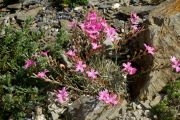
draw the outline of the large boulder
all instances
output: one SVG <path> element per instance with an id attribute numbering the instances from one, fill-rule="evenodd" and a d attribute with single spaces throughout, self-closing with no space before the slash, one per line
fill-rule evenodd
<path id="1" fill-rule="evenodd" d="M 163 3 L 158 6 L 154 10 L 150 12 L 149 17 L 149 22 L 148 29 L 138 35 L 136 39 L 137 39 L 131 47 L 136 48 L 136 49 L 139 47 L 144 49 L 143 44 L 145 43 L 149 44 L 153 46 L 157 49 L 156 53 L 153 57 L 149 55 L 138 61 L 136 61 L 138 65 L 143 64 L 144 69 L 147 70 L 150 68 L 153 69 L 137 78 L 131 87 L 135 96 L 137 97 L 139 95 L 140 98 L 146 98 L 151 99 L 155 94 L 156 93 L 162 90 L 162 89 L 166 84 L 172 80 L 174 80 L 178 77 L 180 77 L 180 73 L 177 73 L 171 68 L 170 63 L 170 57 L 172 56 L 176 56 L 179 60 L 180 58 L 180 0 L 171 0 Z"/>
<path id="2" fill-rule="evenodd" d="M 117 119 L 120 115 L 120 110 L 125 106 L 127 102 L 125 100 L 121 102 L 122 103 L 115 106 L 108 106 L 108 105 L 103 103 L 99 101 L 94 97 L 90 96 L 81 96 L 80 99 L 76 100 L 72 105 L 68 106 L 68 113 L 65 114 L 67 120 L 113 120 Z"/>

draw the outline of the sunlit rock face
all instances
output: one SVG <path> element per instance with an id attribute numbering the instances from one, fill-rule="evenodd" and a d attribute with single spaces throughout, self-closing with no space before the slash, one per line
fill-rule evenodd
<path id="1" fill-rule="evenodd" d="M 172 80 L 174 80 L 180 76 L 180 74 L 175 71 L 171 68 L 170 61 L 170 57 L 172 56 L 176 56 L 179 60 L 180 58 L 180 0 L 171 0 L 160 4 L 155 9 L 150 12 L 148 20 L 149 22 L 148 28 L 137 36 L 136 41 L 133 46 L 134 48 L 138 48 L 139 46 L 142 50 L 143 48 L 143 44 L 146 43 L 151 45 L 156 48 L 156 52 L 154 56 L 147 56 L 141 60 L 137 61 L 137 64 L 143 66 L 145 70 L 151 68 L 152 70 L 141 76 L 139 76 L 133 84 L 131 88 L 135 97 L 139 96 L 139 97 L 143 99 L 146 98 L 151 99 L 157 92 L 161 91 L 164 86 L 169 82 Z"/>

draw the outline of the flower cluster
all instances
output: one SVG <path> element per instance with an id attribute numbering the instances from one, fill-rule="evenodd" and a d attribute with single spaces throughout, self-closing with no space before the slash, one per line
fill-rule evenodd
<path id="1" fill-rule="evenodd" d="M 137 69 L 133 67 L 132 67 L 130 62 L 126 62 L 128 63 L 123 63 L 122 66 L 125 67 L 121 70 L 123 71 L 130 75 L 134 75 L 137 71 Z"/>
<path id="2" fill-rule="evenodd" d="M 175 56 L 171 56 L 171 58 L 170 59 L 172 68 L 176 70 L 176 72 L 180 72 L 180 60 L 178 60 Z"/>
<path id="3" fill-rule="evenodd" d="M 138 26 L 139 26 L 140 19 L 138 15 L 137 17 L 137 14 L 133 12 L 132 12 L 130 16 L 131 27 L 134 31 L 138 31 L 139 30 Z"/>
<path id="4" fill-rule="evenodd" d="M 87 33 L 88 36 L 93 40 L 97 40 L 99 37 L 100 33 L 103 29 L 106 24 L 106 22 L 105 21 L 105 20 L 97 16 L 96 12 L 92 11 L 91 12 L 90 11 L 86 17 L 86 18 L 84 22 L 80 24 L 82 30 Z M 105 23 L 105 24 L 101 24 L 104 23 Z"/>
<path id="5" fill-rule="evenodd" d="M 62 103 L 61 104 L 68 101 L 69 99 L 69 95 L 65 87 L 64 87 L 60 90 L 55 91 L 57 92 L 56 95 L 58 102 Z"/>
<path id="6" fill-rule="evenodd" d="M 86 67 L 87 67 L 86 64 L 83 63 L 83 61 L 78 61 L 76 65 L 75 65 L 77 73 L 78 72 L 84 73 L 82 72 L 84 72 Z M 91 79 L 96 79 L 98 74 L 98 72 L 93 69 L 90 70 L 92 71 L 86 71 L 87 76 Z"/>
<path id="7" fill-rule="evenodd" d="M 30 59 L 29 59 L 25 61 L 24 69 L 27 69 L 33 66 L 36 66 L 36 62 Z M 46 73 L 50 72 L 49 71 L 45 69 L 44 71 L 39 72 L 36 74 L 35 75 L 36 77 L 41 79 L 45 79 L 46 75 Z M 50 51 L 41 51 L 39 54 L 39 55 L 47 57 L 48 56 L 48 52 Z M 36 56 L 35 54 L 34 57 Z"/>
<path id="8" fill-rule="evenodd" d="M 106 104 L 117 105 L 118 103 L 118 96 L 117 95 L 112 93 L 110 94 L 108 90 L 106 89 L 104 90 L 99 92 L 98 100 L 99 99 L 101 101 L 105 102 Z"/>
<path id="9" fill-rule="evenodd" d="M 92 41 L 93 50 L 94 49 L 95 49 L 99 47 L 97 43 L 99 41 L 97 41 L 101 34 L 101 32 L 104 32 L 106 35 L 106 39 L 105 44 L 107 45 L 111 45 L 114 40 L 118 40 L 119 38 L 117 33 L 115 29 L 110 26 L 106 23 L 106 20 L 99 16 L 97 14 L 95 11 L 90 11 L 86 17 L 86 18 L 83 23 L 80 24 L 81 29 L 86 33 L 87 33 L 87 34 Z M 108 43 L 110 44 L 107 44 Z"/>

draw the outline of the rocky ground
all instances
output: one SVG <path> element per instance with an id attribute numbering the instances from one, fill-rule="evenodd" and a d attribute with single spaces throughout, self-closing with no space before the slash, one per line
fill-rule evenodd
<path id="1" fill-rule="evenodd" d="M 33 20 L 33 24 L 31 27 L 32 30 L 36 30 L 43 29 L 46 31 L 44 40 L 50 40 L 56 39 L 58 32 L 62 27 L 66 28 L 69 20 L 81 18 L 84 12 L 90 7 L 96 8 L 98 10 L 103 13 L 104 16 L 109 22 L 113 26 L 120 30 L 122 32 L 126 32 L 128 22 L 129 14 L 133 11 L 137 13 L 141 17 L 143 21 L 147 21 L 150 12 L 156 8 L 159 3 L 152 0 L 131 0 L 133 1 L 125 0 L 89 0 L 88 6 L 82 6 L 71 9 L 70 8 L 66 8 L 60 11 L 55 8 L 51 4 L 48 0 L 23 0 L 23 2 L 16 3 L 5 6 L 4 7 L 3 0 L 0 0 L 0 23 L 6 25 L 6 26 L 11 25 L 15 26 L 19 30 L 22 26 L 22 22 L 26 20 L 30 16 Z M 156 115 L 152 115 L 150 111 L 151 107 L 157 104 L 162 100 L 163 96 L 159 94 L 151 95 L 152 96 L 146 97 L 149 99 L 136 100 L 133 102 L 126 101 L 122 101 L 122 104 L 115 107 L 108 107 L 102 103 L 97 101 L 93 97 L 87 96 L 83 96 L 77 100 L 73 103 L 63 108 L 61 108 L 50 102 L 49 106 L 49 110 L 52 116 L 53 120 L 57 120 L 61 118 L 69 120 L 146 120 L 157 119 Z M 44 120 L 42 112 L 42 108 L 38 107 L 36 112 L 36 116 L 30 119 Z M 173 19 L 177 19 L 180 17 L 173 17 Z M 171 52 L 178 53 L 179 50 Z M 0 35 L 3 36 L 3 31 Z M 175 30 L 180 30 L 178 28 Z M 51 101 L 51 96 L 49 100 Z M 50 95 L 54 93 L 50 93 Z M 160 25 L 157 26 L 160 27 Z M 180 33 L 179 31 L 177 33 Z"/>

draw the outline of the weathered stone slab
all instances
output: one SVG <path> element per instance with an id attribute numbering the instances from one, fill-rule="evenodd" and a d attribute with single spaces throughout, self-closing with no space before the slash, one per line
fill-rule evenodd
<path id="1" fill-rule="evenodd" d="M 36 15 L 37 17 L 37 14 L 44 8 L 40 7 L 36 7 L 38 8 L 30 9 L 32 10 L 18 12 L 16 15 L 18 20 L 25 21 L 28 17 L 35 18 Z"/>
<path id="2" fill-rule="evenodd" d="M 141 47 L 141 49 L 144 49 L 143 44 L 146 43 L 151 45 L 155 47 L 157 50 L 154 56 L 153 57 L 149 55 L 145 58 L 143 60 L 137 61 L 140 63 L 145 65 L 142 66 L 149 66 L 146 69 L 152 68 L 154 70 L 152 70 L 145 75 L 140 77 L 136 81 L 134 88 L 134 92 L 140 92 L 139 98 L 146 98 L 151 99 L 157 92 L 161 91 L 164 86 L 169 82 L 180 76 L 180 73 L 177 73 L 171 68 L 170 63 L 170 57 L 172 56 L 176 56 L 179 60 L 180 58 L 180 0 L 171 0 L 163 3 L 158 6 L 154 10 L 150 12 L 149 19 L 150 24 L 148 27 L 148 29 L 141 33 L 139 35 L 134 46 L 136 48 Z M 156 68 L 160 68 L 161 69 L 156 69 Z"/>
<path id="3" fill-rule="evenodd" d="M 91 96 L 82 96 L 81 98 L 77 100 L 70 106 L 69 107 L 69 111 L 68 109 L 69 114 L 68 116 L 68 120 L 112 120 L 118 117 L 119 115 L 120 110 L 125 106 L 127 102 L 125 101 L 124 101 L 120 104 L 116 106 L 109 106 L 99 101 L 95 98 Z"/>

